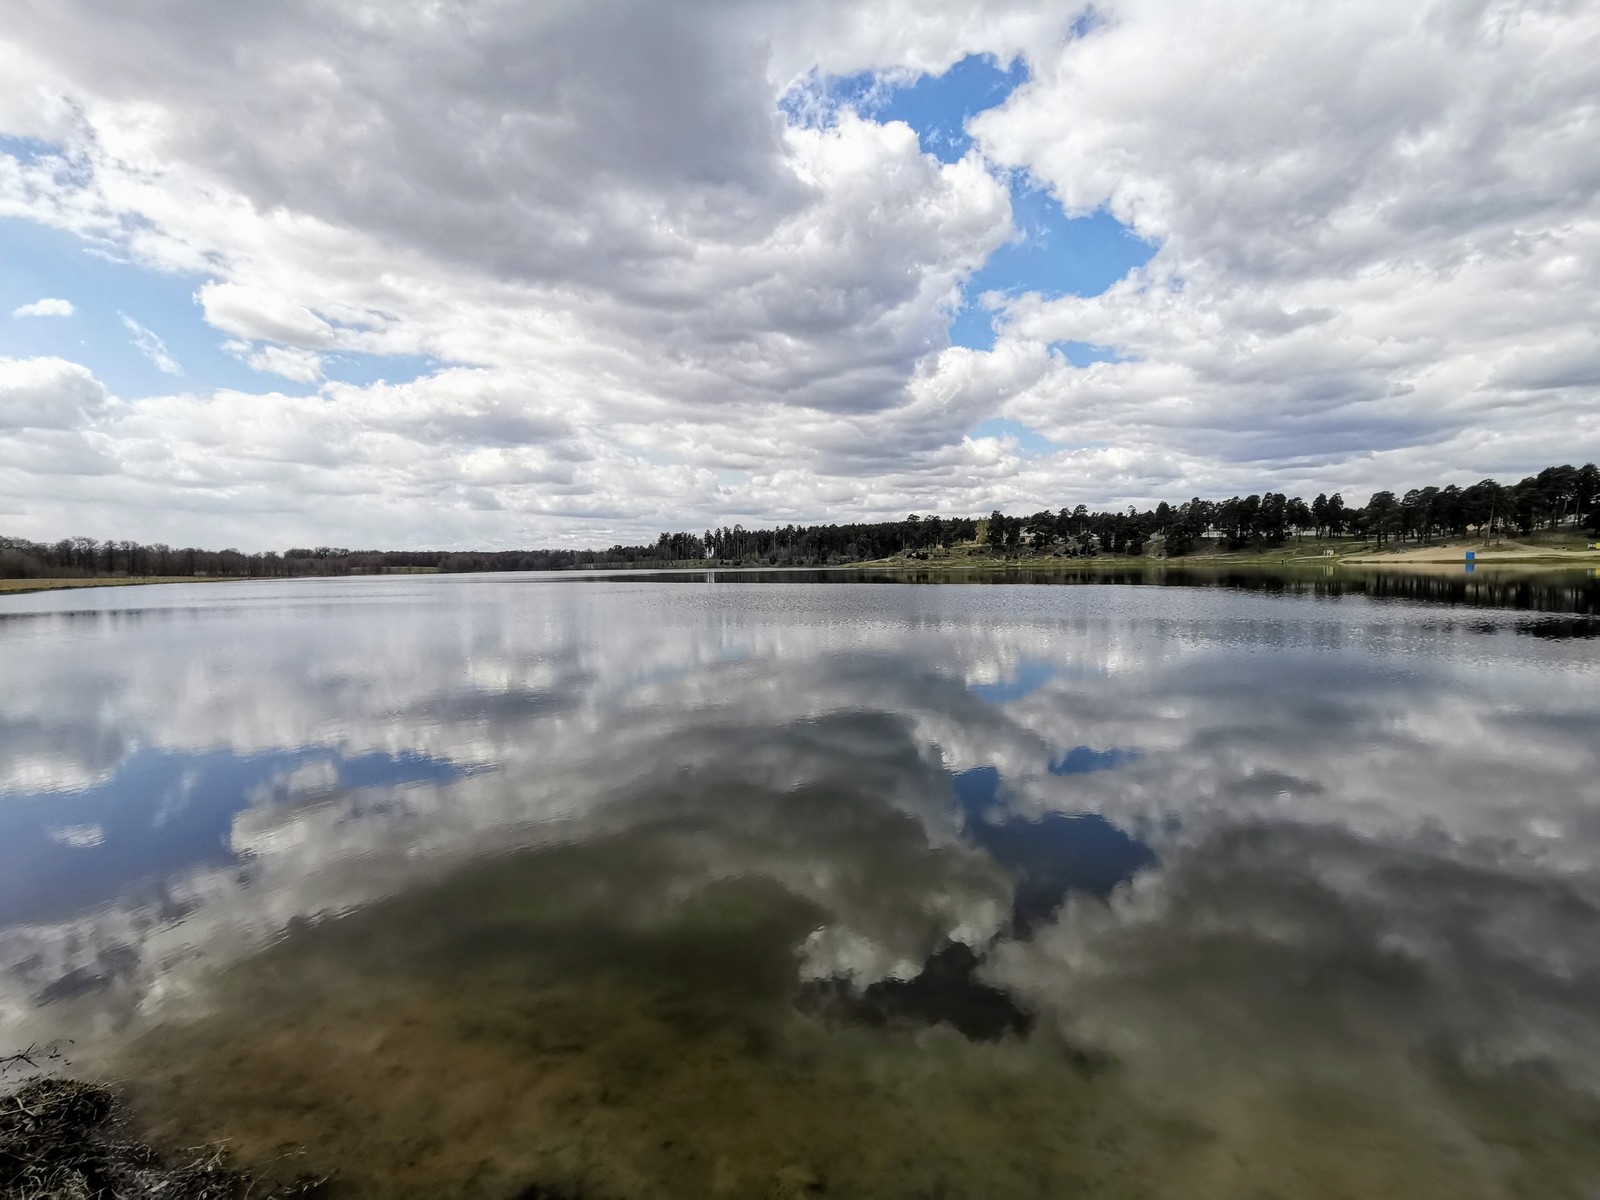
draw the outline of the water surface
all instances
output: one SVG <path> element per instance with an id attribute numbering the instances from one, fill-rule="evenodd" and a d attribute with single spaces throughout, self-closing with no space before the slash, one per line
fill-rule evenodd
<path id="1" fill-rule="evenodd" d="M 414 577 L 181 586 L 9 597 L 0 609 L 0 1029 L 11 1044 L 70 1037 L 76 1066 L 126 1079 L 155 1135 L 177 1146 L 223 1138 L 247 1162 L 332 1172 L 350 1196 L 1590 1197 L 1600 1191 L 1600 648 L 1592 577 L 1092 573 L 1072 583 L 922 587 L 875 575 L 715 574 Z"/>

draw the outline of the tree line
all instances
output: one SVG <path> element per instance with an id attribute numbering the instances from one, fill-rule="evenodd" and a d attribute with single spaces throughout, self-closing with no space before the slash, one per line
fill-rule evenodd
<path id="1" fill-rule="evenodd" d="M 1381 545 L 1409 542 L 1426 544 L 1444 536 L 1527 536 L 1538 530 L 1574 526 L 1600 533 L 1600 470 L 1591 464 L 1550 467 L 1511 486 L 1489 479 L 1464 487 L 1453 485 L 1415 488 L 1399 496 L 1388 490 L 1375 492 L 1364 507 L 1350 508 L 1340 493 L 1318 495 L 1310 502 L 1277 492 L 1211 501 L 1196 497 L 1176 507 L 1163 501 L 1151 509 L 1090 513 L 1085 507 L 1013 517 L 995 511 L 983 522 L 982 539 L 997 554 L 1059 547 L 1070 554 L 1139 554 L 1159 535 L 1166 557 L 1180 557 L 1194 551 L 1201 539 L 1214 539 L 1229 549 L 1282 546 L 1290 537 L 1357 537 Z"/>
<path id="2" fill-rule="evenodd" d="M 654 543 L 584 550 L 552 549 L 477 552 L 353 550 L 328 546 L 253 553 L 71 537 L 50 544 L 0 536 L 0 578 L 123 576 L 219 576 L 261 578 L 438 571 L 453 572 L 638 567 L 709 563 L 727 565 L 825 565 L 891 557 L 931 558 L 957 544 L 978 542 L 997 555 L 1015 555 L 1026 549 L 1077 556 L 1145 554 L 1157 539 L 1165 557 L 1184 557 L 1209 540 L 1230 549 L 1278 547 L 1292 537 L 1356 537 L 1379 544 L 1426 543 L 1446 536 L 1526 536 L 1540 529 L 1581 528 L 1600 534 L 1600 471 L 1592 464 L 1553 466 L 1510 486 L 1488 479 L 1474 484 L 1375 492 L 1362 507 L 1349 507 L 1339 492 L 1306 500 L 1277 493 L 1159 505 L 1146 510 L 1090 512 L 1084 505 L 1014 517 L 995 510 L 986 518 L 911 515 L 900 521 L 746 529 L 741 525 L 691 532 L 662 533 Z"/>

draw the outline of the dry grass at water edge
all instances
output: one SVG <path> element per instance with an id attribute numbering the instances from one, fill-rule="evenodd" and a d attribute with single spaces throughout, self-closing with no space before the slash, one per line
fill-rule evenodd
<path id="1" fill-rule="evenodd" d="M 164 1156 L 131 1134 L 117 1095 L 104 1085 L 37 1073 L 0 1092 L 0 1195 L 10 1200 L 132 1200 L 158 1196 L 165 1200 L 237 1200 L 258 1195 L 262 1200 L 280 1200 L 316 1194 L 323 1181 L 302 1176 L 283 1186 L 257 1192 L 257 1180 L 248 1172 L 229 1166 L 222 1145 L 195 1147 L 176 1156 Z M 38 1069 L 37 1047 L 0 1058 L 0 1068 Z M 60 1060 L 60 1053 L 52 1051 L 47 1057 Z"/>

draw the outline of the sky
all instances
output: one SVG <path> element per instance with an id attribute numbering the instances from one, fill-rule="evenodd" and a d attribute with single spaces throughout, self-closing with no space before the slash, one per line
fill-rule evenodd
<path id="1" fill-rule="evenodd" d="M 676 0 L 289 0 L 265 6 L 234 0 L 9 0 L 0 43 L 0 534 L 52 540 L 69 535 L 247 548 L 588 546 L 653 539 L 657 531 L 1138 504 L 1269 491 L 1346 494 L 1523 474 L 1600 455 L 1600 8 L 1583 0 L 1107 1 L 1089 6 L 1045 0 Z"/>

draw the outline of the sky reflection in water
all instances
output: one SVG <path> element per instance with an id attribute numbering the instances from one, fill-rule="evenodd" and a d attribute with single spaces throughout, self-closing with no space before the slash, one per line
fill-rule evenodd
<path id="1" fill-rule="evenodd" d="M 1523 609 L 1411 602 L 1402 595 L 1130 586 L 906 587 L 482 576 L 272 583 L 18 597 L 0 619 L 0 1019 L 11 1040 L 72 1036 L 86 1061 L 136 1065 L 175 1136 L 226 1135 L 247 1149 L 315 1139 L 360 1165 L 372 1194 L 413 1194 L 381 1164 L 409 1154 L 417 1195 L 473 1175 L 484 1195 L 554 1179 L 616 1195 L 799 1194 L 826 1178 L 847 1194 L 1010 1194 L 1161 1195 L 1180 1171 L 1189 1195 L 1347 1195 L 1399 1187 L 1467 1196 L 1576 1195 L 1599 1188 L 1600 992 L 1600 654 L 1583 589 Z M 494 1046 L 474 1087 L 497 1114 L 522 1095 L 521 1116 L 489 1116 L 404 1081 L 470 1061 L 485 1038 Z M 387 1098 L 343 1135 L 336 1118 L 369 1089 Z M 907 1165 L 891 1152 L 932 1138 L 945 1149 Z M 456 1120 L 449 1148 L 416 1133 Z M 743 1132 L 717 1157 L 717 1122 Z M 1010 1133 L 974 1115 L 1009 1111 Z"/>

